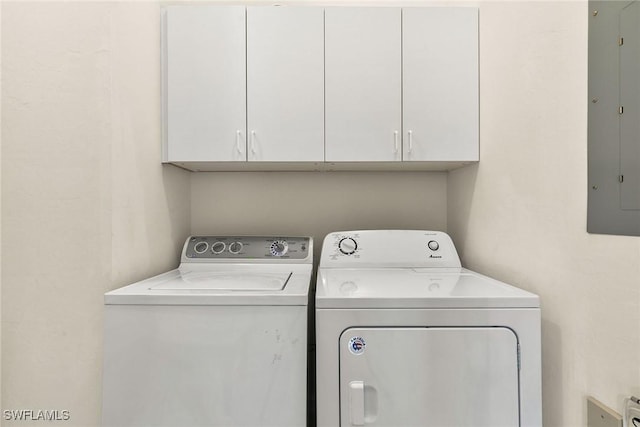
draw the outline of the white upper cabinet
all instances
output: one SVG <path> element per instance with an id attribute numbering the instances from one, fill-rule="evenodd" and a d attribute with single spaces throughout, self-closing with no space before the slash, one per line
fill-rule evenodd
<path id="1" fill-rule="evenodd" d="M 461 162 L 478 160 L 479 116 L 478 93 L 478 13 L 476 8 L 346 8 L 326 8 L 325 26 L 326 136 L 326 162 L 381 161 Z"/>
<path id="2" fill-rule="evenodd" d="M 244 142 L 246 123 L 245 6 L 214 6 L 198 5 L 194 6 L 170 6 L 166 8 L 165 35 L 164 87 L 165 104 L 164 119 L 166 144 L 165 159 L 171 162 L 194 161 L 231 161 L 246 160 L 246 147 Z"/>
<path id="3" fill-rule="evenodd" d="M 479 159 L 478 9 L 462 7 L 406 7 L 227 6 L 191 4 L 166 6 L 163 13 L 163 160 L 193 170 L 302 170 L 311 168 L 340 169 L 450 169 Z"/>
<path id="4" fill-rule="evenodd" d="M 403 161 L 477 161 L 479 157 L 478 44 L 478 11 L 474 8 L 403 8 Z"/>
<path id="5" fill-rule="evenodd" d="M 247 109 L 248 161 L 274 161 L 287 162 L 324 161 L 324 63 L 323 58 L 324 46 L 323 9 L 312 7 L 248 7 L 247 12 Z"/>
<path id="6" fill-rule="evenodd" d="M 380 161 L 401 160 L 401 9 L 380 7 L 333 7 L 325 9 L 325 68 L 326 162 Z"/>

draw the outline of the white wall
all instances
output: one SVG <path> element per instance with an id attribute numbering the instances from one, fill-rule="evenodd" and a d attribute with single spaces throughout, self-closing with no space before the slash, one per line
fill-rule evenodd
<path id="1" fill-rule="evenodd" d="M 543 325 L 543 413 L 545 426 L 586 426 L 586 395 L 592 395 L 621 412 L 624 395 L 640 394 L 640 238 L 586 234 L 587 192 L 587 2 L 483 2 L 480 11 L 481 135 L 481 160 L 479 165 L 451 172 L 448 182 L 448 227 L 467 266 L 535 292 L 541 296 Z"/>
<path id="2" fill-rule="evenodd" d="M 189 174 L 174 167 L 160 165 L 160 144 L 159 5 L 151 3 L 64 3 L 2 2 L 2 370 L 2 409 L 47 409 L 70 410 L 71 420 L 64 425 L 86 426 L 99 425 L 101 401 L 102 302 L 103 292 L 176 266 L 181 245 L 189 231 Z M 2 425 L 42 425 L 38 422 L 6 422 Z"/>

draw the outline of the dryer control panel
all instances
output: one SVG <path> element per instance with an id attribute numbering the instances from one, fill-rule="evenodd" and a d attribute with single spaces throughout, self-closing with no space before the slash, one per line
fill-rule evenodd
<path id="1" fill-rule="evenodd" d="M 303 261 L 310 260 L 312 252 L 312 239 L 308 237 L 266 236 L 190 236 L 184 244 L 182 262 L 207 262 L 217 260 L 228 262 L 232 260 L 238 260 L 244 262 L 261 261 L 282 262 Z"/>
<path id="2" fill-rule="evenodd" d="M 461 263 L 454 245 L 451 239 L 446 233 L 437 231 L 405 230 L 364 230 L 362 231 L 349 231 L 332 233 L 326 236 L 323 243 L 320 267 L 353 268 L 364 267 L 371 268 L 402 267 L 425 268 L 423 267 L 460 268 Z"/>

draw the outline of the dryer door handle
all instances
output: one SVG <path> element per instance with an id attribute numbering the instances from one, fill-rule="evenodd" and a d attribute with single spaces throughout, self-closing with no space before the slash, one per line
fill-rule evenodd
<path id="1" fill-rule="evenodd" d="M 351 426 L 363 426 L 364 424 L 365 413 L 364 404 L 364 381 L 351 381 L 349 384 L 349 392 L 350 414 Z"/>

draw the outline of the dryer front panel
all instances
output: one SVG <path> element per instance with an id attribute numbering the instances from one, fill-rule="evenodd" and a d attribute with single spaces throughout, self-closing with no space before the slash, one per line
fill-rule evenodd
<path id="1" fill-rule="evenodd" d="M 355 426 L 364 425 L 396 427 L 400 426 L 443 427 L 449 426 L 500 427 L 519 427 L 519 387 L 518 340 L 512 329 L 501 327 L 445 327 L 423 328 L 348 328 L 340 337 L 340 426 Z"/>

